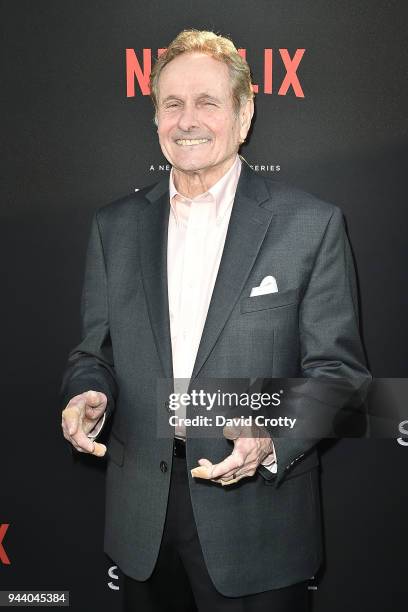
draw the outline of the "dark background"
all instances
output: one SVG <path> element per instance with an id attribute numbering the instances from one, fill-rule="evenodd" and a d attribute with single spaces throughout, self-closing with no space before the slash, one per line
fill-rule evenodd
<path id="1" fill-rule="evenodd" d="M 167 2 L 163 1 L 22 0 L 1 3 L 2 45 L 2 177 L 1 238 L 3 271 L 1 354 L 0 523 L 11 523 L 3 543 L 12 565 L 0 565 L 0 589 L 70 589 L 72 610 L 120 610 L 121 594 L 107 584 L 120 585 L 120 580 L 107 576 L 112 562 L 103 553 L 104 464 L 88 457 L 74 462 L 60 431 L 59 385 L 68 352 L 80 339 L 79 305 L 86 245 L 93 211 L 109 201 L 162 178 L 158 165 L 164 162 L 156 137 L 151 100 L 137 89 L 135 98 L 126 98 L 125 48 L 134 48 L 141 62 L 143 48 L 164 48 L 182 28 L 210 29 L 231 36 L 237 47 L 246 48 L 255 83 L 263 84 L 263 48 L 273 48 L 273 94 L 256 96 L 257 117 L 250 141 L 241 151 L 249 163 L 280 165 L 280 172 L 265 172 L 268 176 L 294 184 L 341 207 L 345 215 L 358 270 L 363 336 L 371 371 L 375 377 L 405 377 L 407 368 L 407 293 L 406 198 L 403 183 L 407 170 L 407 4 L 403 1 L 362 0 L 354 3 L 325 0 Z M 348 440 L 333 444 L 322 443 L 322 480 L 327 564 L 310 584 L 316 612 L 405 610 L 408 593 L 406 574 L 408 497 L 406 472 L 408 449 L 393 440 Z M 285 72 L 277 49 L 286 47 L 292 57 L 298 47 L 307 49 L 297 71 L 305 96 L 297 99 L 291 87 L 285 97 L 276 95 Z"/>

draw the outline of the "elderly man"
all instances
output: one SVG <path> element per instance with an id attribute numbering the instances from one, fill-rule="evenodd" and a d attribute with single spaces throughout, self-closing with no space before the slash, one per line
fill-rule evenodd
<path id="1" fill-rule="evenodd" d="M 151 74 L 151 91 L 160 146 L 172 166 L 169 178 L 101 208 L 94 214 L 88 249 L 82 301 L 83 339 L 70 353 L 62 387 L 64 437 L 80 452 L 99 454 L 101 446 L 92 439 L 107 419 L 113 420 L 108 446 L 105 539 L 105 550 L 123 572 L 126 610 L 245 610 L 307 611 L 307 581 L 319 567 L 322 557 L 318 472 L 317 439 L 274 437 L 272 428 L 239 429 L 218 437 L 189 436 L 180 418 L 170 437 L 157 434 L 169 424 L 169 403 L 158 401 L 158 380 L 173 380 L 175 389 L 205 379 L 304 377 L 310 379 L 351 377 L 368 378 L 359 336 L 354 268 L 340 210 L 305 193 L 256 175 L 238 153 L 251 125 L 254 109 L 249 67 L 230 40 L 207 31 L 182 31 L 157 61 Z M 288 403 L 281 414 L 302 414 L 302 406 Z M 194 478 L 190 471 L 199 465 L 208 479 Z"/>

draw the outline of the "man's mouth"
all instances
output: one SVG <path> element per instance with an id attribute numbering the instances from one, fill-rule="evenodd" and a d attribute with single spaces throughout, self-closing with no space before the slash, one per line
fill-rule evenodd
<path id="1" fill-rule="evenodd" d="M 209 141 L 209 139 L 203 138 L 199 139 L 180 139 L 176 140 L 176 144 L 184 146 L 188 146 L 197 145 L 205 143 Z"/>

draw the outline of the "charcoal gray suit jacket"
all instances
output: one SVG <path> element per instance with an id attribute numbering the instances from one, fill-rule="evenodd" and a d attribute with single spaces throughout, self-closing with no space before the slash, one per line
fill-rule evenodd
<path id="1" fill-rule="evenodd" d="M 172 438 L 157 436 L 158 426 L 167 427 L 169 414 L 165 404 L 158 400 L 157 379 L 172 379 L 172 365 L 166 264 L 169 194 L 167 177 L 160 182 L 98 209 L 93 218 L 88 248 L 82 299 L 82 341 L 70 352 L 61 390 L 63 407 L 74 394 L 92 389 L 104 392 L 108 398 L 107 416 L 113 421 L 108 445 L 109 451 L 106 480 L 105 551 L 130 577 L 144 581 L 152 573 L 158 554 L 165 519 L 172 462 Z M 360 339 L 354 267 L 340 209 L 298 190 L 258 175 L 243 161 L 222 258 L 191 379 L 195 383 L 203 377 L 337 379 L 369 380 Z M 259 475 L 241 480 L 237 485 L 223 487 L 189 477 L 192 506 L 206 565 L 216 588 L 225 596 L 239 596 L 282 587 L 313 577 L 322 560 L 322 545 L 316 438 L 274 438 L 278 461 L 278 474 L 268 480 Z M 231 443 L 221 437 L 217 439 L 187 438 L 187 467 L 190 471 L 203 456 L 217 463 L 231 453 Z M 279 292 L 250 298 L 250 292 L 267 275 L 275 276 Z M 308 408 L 305 398 L 282 408 L 300 417 Z"/>

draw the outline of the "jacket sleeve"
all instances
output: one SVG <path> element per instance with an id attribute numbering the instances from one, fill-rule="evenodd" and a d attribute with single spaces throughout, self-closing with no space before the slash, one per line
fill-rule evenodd
<path id="1" fill-rule="evenodd" d="M 361 406 L 372 378 L 365 364 L 365 358 L 359 332 L 358 299 L 355 273 L 351 251 L 344 224 L 343 216 L 339 208 L 335 207 L 327 224 L 318 249 L 306 289 L 299 307 L 300 356 L 301 376 L 299 383 L 290 388 L 282 403 L 282 414 L 291 418 L 296 418 L 296 424 L 292 431 L 285 431 L 284 437 L 275 437 L 276 431 L 268 427 L 274 442 L 278 466 L 275 486 L 279 485 L 288 470 L 300 460 L 324 437 L 332 437 L 334 422 L 345 406 Z"/>
<path id="2" fill-rule="evenodd" d="M 111 415 L 114 409 L 117 390 L 109 323 L 109 311 L 106 270 L 97 212 L 93 216 L 88 244 L 81 301 L 81 342 L 69 353 L 66 367 L 63 376 L 60 394 L 62 404 L 64 408 L 71 398 L 76 395 L 89 390 L 99 391 L 105 393 L 108 399 L 106 413 L 107 418 Z"/>

